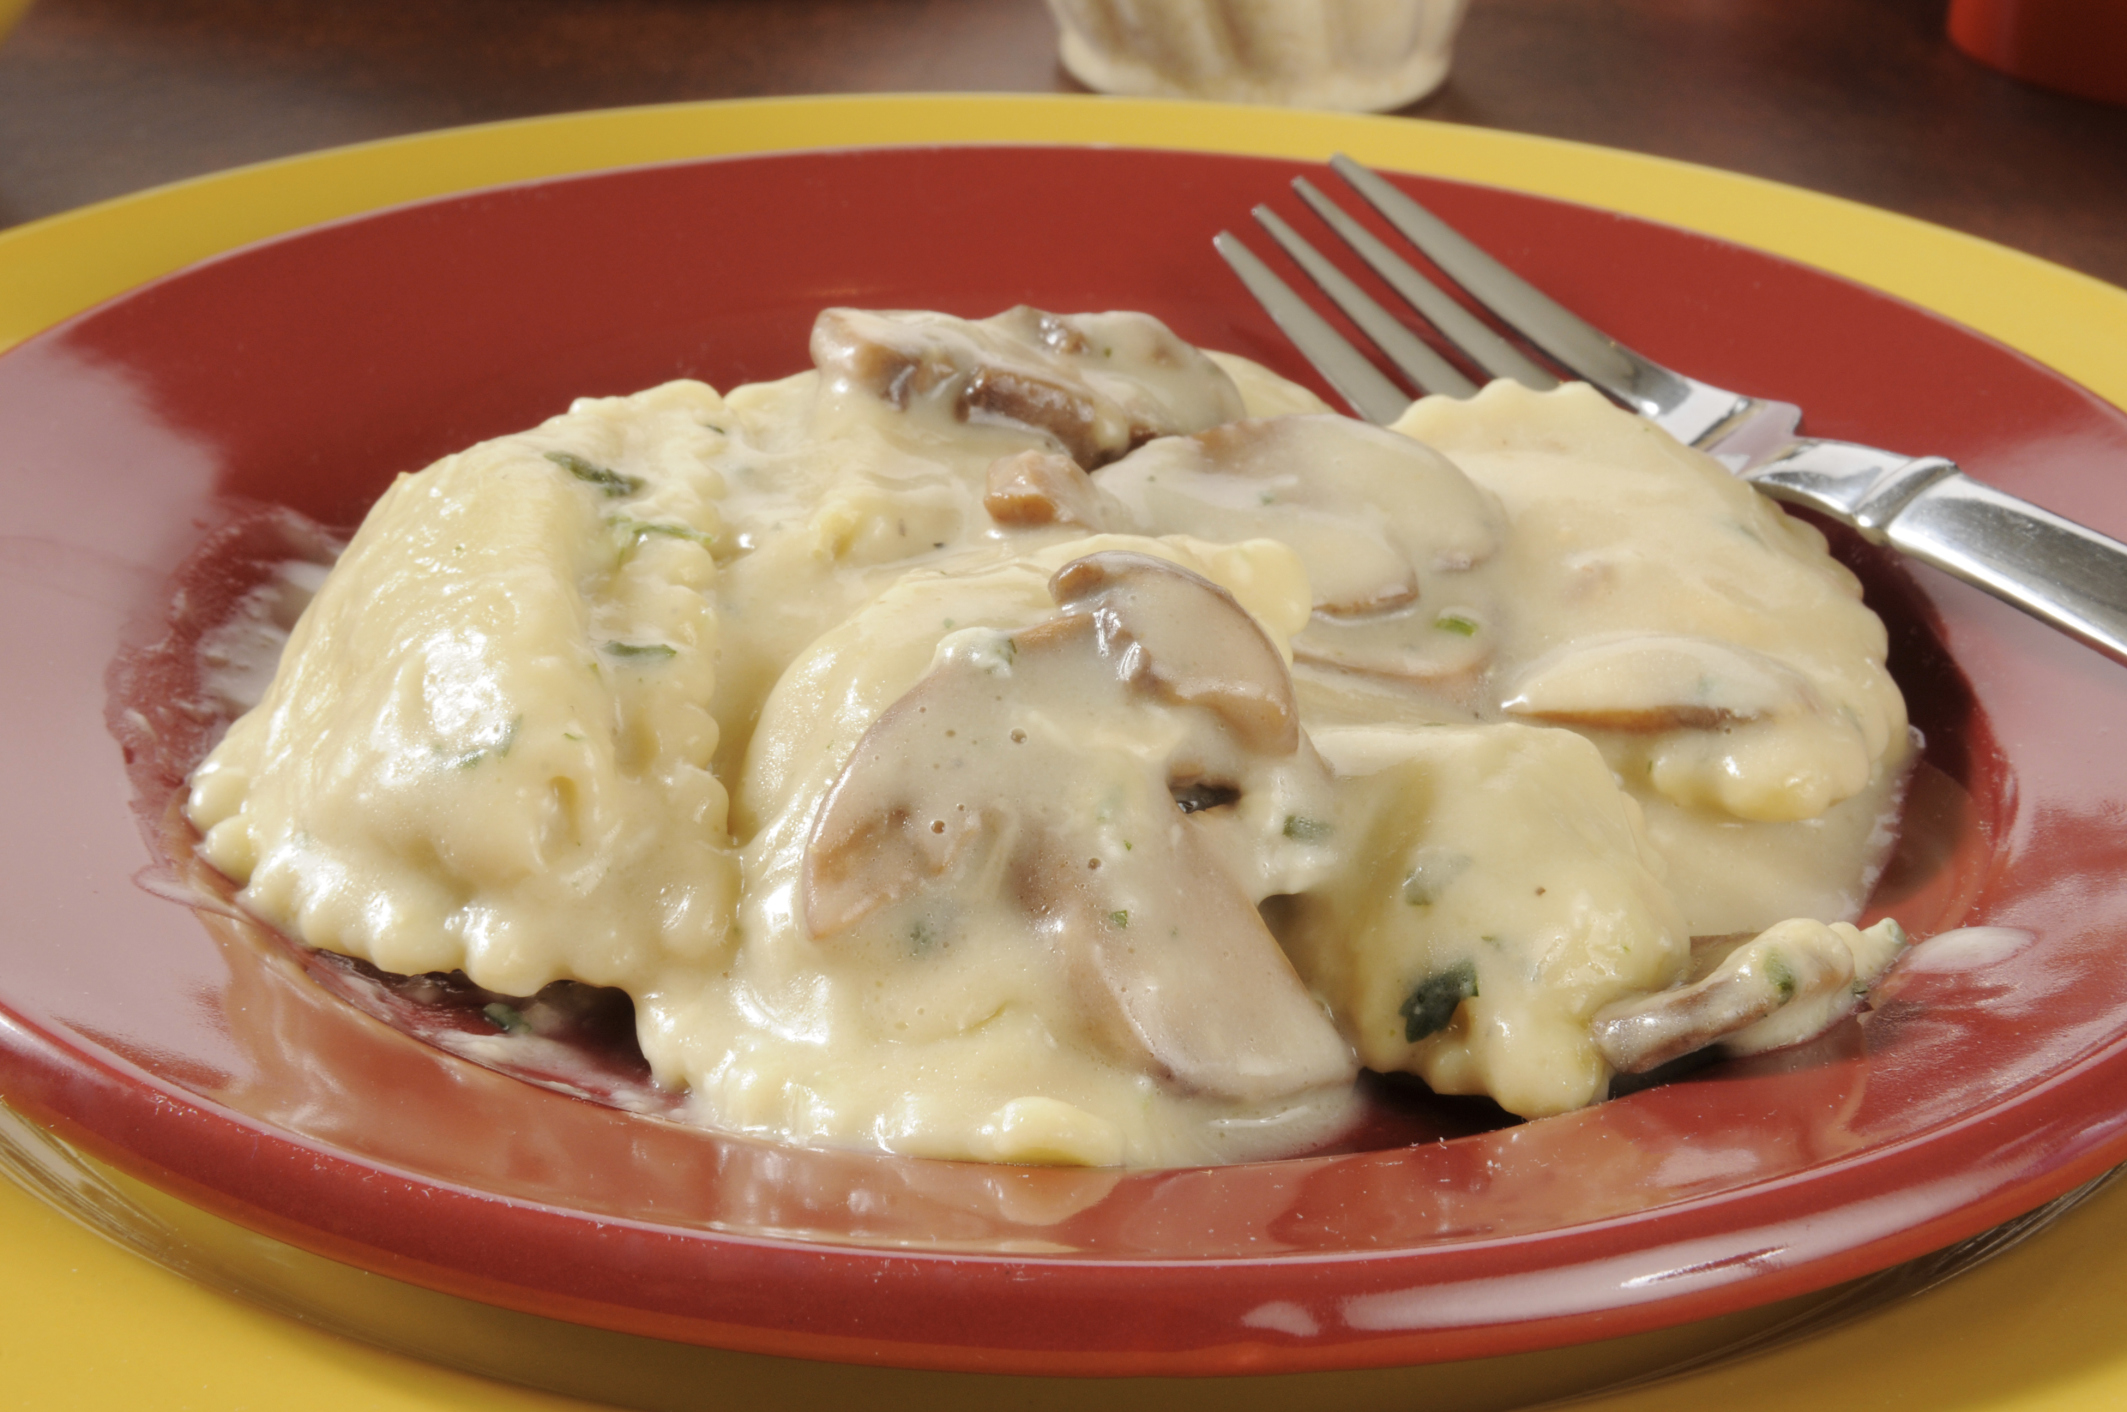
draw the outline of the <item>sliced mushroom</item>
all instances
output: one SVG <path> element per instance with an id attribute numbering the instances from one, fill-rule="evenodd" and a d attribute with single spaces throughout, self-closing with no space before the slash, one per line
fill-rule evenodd
<path id="1" fill-rule="evenodd" d="M 1111 551 L 1068 563 L 1050 582 L 1059 614 L 1019 633 L 966 632 L 948 639 L 931 671 L 873 723 L 818 811 L 799 879 L 806 922 L 814 937 L 828 941 L 950 872 L 960 887 L 992 877 L 1031 942 L 1055 949 L 1086 1032 L 1110 1052 L 1185 1089 L 1252 1102 L 1348 1079 L 1356 1063 L 1323 1010 L 1310 998 L 1256 911 L 1255 900 L 1227 863 L 1244 810 L 1223 807 L 1257 788 L 1280 788 L 1281 772 L 1322 772 L 1318 758 L 1301 747 L 1289 678 L 1275 648 L 1230 595 L 1205 579 L 1151 557 Z M 1193 812 L 1177 796 L 1214 780 Z M 1271 827 L 1257 848 L 1295 847 Z"/>
<path id="2" fill-rule="evenodd" d="M 1676 636 L 1634 636 L 1570 648 L 1541 660 L 1522 674 L 1501 706 L 1508 714 L 1559 725 L 1637 733 L 1714 729 L 1805 708 L 1813 695 L 1805 681 L 1789 667 L 1744 648 L 1703 638 Z"/>
<path id="3" fill-rule="evenodd" d="M 1415 572 L 1397 580 L 1393 578 L 1377 582 L 1366 594 L 1352 599 L 1320 603 L 1316 608 L 1317 613 L 1334 618 L 1368 617 L 1402 608 L 1416 602 L 1421 594 Z"/>
<path id="4" fill-rule="evenodd" d="M 1085 468 L 1097 467 L 1158 436 L 1201 429 L 1242 415 L 1239 392 L 1223 369 L 1147 315 L 1121 313 L 1061 316 L 1022 306 L 988 320 L 971 321 L 930 313 L 826 309 L 815 323 L 811 343 L 815 363 L 832 387 L 857 389 L 911 414 L 930 406 L 955 420 L 1011 426 L 1037 434 Z"/>
<path id="5" fill-rule="evenodd" d="M 1810 680 L 1788 664 L 1738 645 L 1683 635 L 1640 635 L 1566 647 L 1526 668 L 1501 706 L 1511 716 L 1581 730 L 1612 733 L 1606 748 L 1619 772 L 1678 804 L 1763 822 L 1811 819 L 1867 787 L 1875 767 L 1864 725 L 1852 710 L 1829 705 Z"/>
<path id="6" fill-rule="evenodd" d="M 933 755 L 949 749 L 960 681 L 934 673 L 883 713 L 865 735 L 825 801 L 809 840 L 805 859 L 804 902 L 807 925 L 816 936 L 828 936 L 847 929 L 882 906 L 906 897 L 925 881 L 946 873 L 984 827 L 980 811 L 970 812 L 965 801 L 926 793 L 914 804 L 898 758 L 880 752 L 926 749 Z"/>
<path id="7" fill-rule="evenodd" d="M 1169 905 L 1144 914 L 1113 906 L 1116 899 L 1068 846 L 1046 837 L 1014 861 L 1016 888 L 1024 906 L 1064 947 L 1067 969 L 1091 1030 L 1111 1053 L 1135 1056 L 1168 1081 L 1192 1090 L 1253 1102 L 1348 1079 L 1355 1067 L 1348 1048 L 1299 980 L 1253 903 L 1229 875 L 1199 829 L 1176 828 L 1171 856 L 1163 861 L 1176 891 Z"/>
<path id="8" fill-rule="evenodd" d="M 1103 409 L 1087 389 L 1018 368 L 987 365 L 974 368 L 962 383 L 955 414 L 963 420 L 1003 421 L 1049 434 L 1076 461 L 1100 465 L 1127 448 L 1114 446 L 1115 428 L 1101 426 Z M 1131 424 L 1123 433 L 1127 445 L 1134 445 L 1156 434 L 1152 429 Z"/>
<path id="9" fill-rule="evenodd" d="M 1298 711 L 1289 674 L 1269 637 L 1223 588 L 1169 562 L 1140 554 L 1111 550 L 1065 564 L 1050 580 L 1050 593 L 1067 616 L 1085 615 L 1097 626 L 1102 654 L 1114 659 L 1125 680 L 1143 684 L 1174 704 L 1202 705 L 1219 715 L 1249 749 L 1289 755 L 1299 744 Z"/>
<path id="10" fill-rule="evenodd" d="M 1276 538 L 1295 548 L 1307 568 L 1318 613 L 1338 618 L 1366 617 L 1406 607 L 1419 599 L 1427 576 L 1462 571 L 1492 556 L 1501 541 L 1504 523 L 1492 499 L 1441 457 L 1415 441 L 1343 417 L 1298 416 L 1232 423 L 1191 436 L 1154 442 L 1100 471 L 1095 481 L 1122 504 L 1140 533 L 1187 533 L 1227 541 L 1258 537 Z"/>
<path id="11" fill-rule="evenodd" d="M 821 372 L 869 392 L 899 410 L 906 410 L 915 399 L 928 395 L 959 371 L 948 351 L 933 340 L 926 339 L 918 329 L 882 316 L 845 308 L 828 308 L 817 317 L 810 338 L 810 354 Z"/>
<path id="12" fill-rule="evenodd" d="M 1691 983 L 1607 1007 L 1594 1017 L 1593 1032 L 1604 1058 L 1621 1073 L 1639 1073 L 1718 1042 L 1734 1053 L 1759 1052 L 1812 1038 L 1851 1011 L 1867 987 L 1905 944 L 1904 932 L 1889 918 L 1864 931 L 1847 924 L 1799 919 L 1782 922 L 1721 955 L 1717 947 L 1699 963 L 1718 962 Z"/>
<path id="13" fill-rule="evenodd" d="M 1081 330 L 1068 319 L 1021 304 L 1001 317 L 998 321 L 1016 325 L 1043 347 L 1060 354 L 1082 356 L 1092 351 L 1092 345 Z"/>
<path id="14" fill-rule="evenodd" d="M 994 523 L 1011 528 L 1027 528 L 1051 525 L 1074 525 L 1096 530 L 1106 528 L 1101 498 L 1088 473 L 1068 456 L 1057 452 L 1030 450 L 996 459 L 987 470 L 984 506 Z"/>
<path id="15" fill-rule="evenodd" d="M 1342 620 L 1320 614 L 1292 644 L 1296 661 L 1427 689 L 1474 706 L 1483 675 L 1495 653 L 1498 635 L 1469 612 L 1422 610 L 1410 620 L 1393 623 Z"/>

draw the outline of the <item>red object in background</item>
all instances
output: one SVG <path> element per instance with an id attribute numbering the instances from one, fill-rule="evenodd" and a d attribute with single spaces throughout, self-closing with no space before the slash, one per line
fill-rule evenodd
<path id="1" fill-rule="evenodd" d="M 1951 0 L 1948 23 L 1949 36 L 1966 54 L 2020 79 L 2074 95 L 2127 105 L 2127 0 Z"/>

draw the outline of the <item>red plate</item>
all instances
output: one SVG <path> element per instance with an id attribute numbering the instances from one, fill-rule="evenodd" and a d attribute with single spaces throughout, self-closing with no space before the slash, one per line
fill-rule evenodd
<path id="1" fill-rule="evenodd" d="M 721 386 L 797 371 L 819 306 L 1150 308 L 1191 339 L 1300 369 L 1211 254 L 1208 238 L 1301 169 L 1270 160 L 1107 150 L 963 148 L 771 155 L 549 181 L 380 213 L 241 251 L 132 292 L 0 357 L 7 713 L 0 786 L 16 814 L 0 864 L 0 1094 L 107 1159 L 204 1207 L 313 1250 L 442 1290 L 620 1330 L 747 1350 L 904 1366 L 1031 1373 L 1204 1374 L 1389 1365 L 1512 1352 L 1647 1329 L 1818 1289 L 1916 1255 L 2030 1208 L 2127 1157 L 2127 762 L 2107 737 L 2127 700 L 2123 670 L 1962 587 L 1843 545 L 1893 629 L 1893 663 L 1929 745 L 1906 847 L 1875 901 L 1922 935 L 1977 922 L 2027 930 L 2029 944 L 1894 972 L 1875 1011 L 1805 1049 L 1722 1067 L 1570 1116 L 1443 1140 L 1234 1168 L 1132 1173 L 1006 1169 L 777 1147 L 625 1114 L 465 1064 L 352 1009 L 253 927 L 169 901 L 159 831 L 173 783 L 133 719 L 106 720 L 108 668 L 162 635 L 174 570 L 242 498 L 349 522 L 396 473 L 598 394 L 691 374 Z M 1860 287 L 1695 235 L 1521 195 L 1412 179 L 1409 188 L 1551 292 L 1652 355 L 1721 383 L 1802 403 L 1816 432 L 1955 457 L 1976 474 L 2117 534 L 2127 533 L 2127 417 L 2002 346 Z M 179 758 L 196 749 L 168 698 L 150 711 Z"/>

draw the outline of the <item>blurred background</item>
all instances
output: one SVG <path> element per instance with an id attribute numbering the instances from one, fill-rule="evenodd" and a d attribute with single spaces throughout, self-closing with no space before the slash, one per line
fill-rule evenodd
<path id="1" fill-rule="evenodd" d="M 0 45 L 0 227 L 154 185 L 282 155 L 447 126 L 619 105 L 792 94 L 909 91 L 1083 92 L 1058 63 L 1055 25 L 1042 0 L 34 0 Z M 2127 285 L 2127 107 L 2039 87 L 1974 61 L 1947 36 L 1948 0 L 1471 0 L 1446 83 L 1403 114 L 1603 144 L 1762 176 L 1919 216 Z M 0 0 L 1 25 L 22 0 Z"/>

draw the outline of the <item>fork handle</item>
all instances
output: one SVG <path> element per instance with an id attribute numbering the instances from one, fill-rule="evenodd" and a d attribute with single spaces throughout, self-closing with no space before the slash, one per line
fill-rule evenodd
<path id="1" fill-rule="evenodd" d="M 2127 545 L 1975 480 L 1942 458 L 1907 459 L 1869 448 L 1833 442 L 1802 442 L 1746 477 L 1774 498 L 1807 505 L 1911 556 L 1981 588 L 2119 660 L 2127 662 Z"/>

